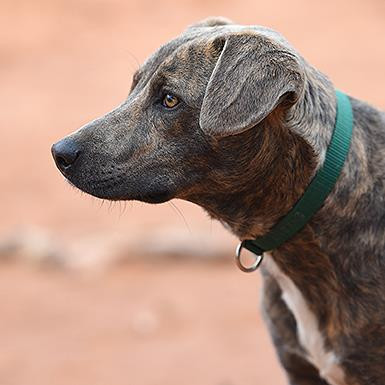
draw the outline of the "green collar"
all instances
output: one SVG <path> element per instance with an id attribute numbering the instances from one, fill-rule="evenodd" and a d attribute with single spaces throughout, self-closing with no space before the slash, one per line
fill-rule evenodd
<path id="1" fill-rule="evenodd" d="M 302 196 L 288 213 L 277 223 L 272 228 L 266 235 L 257 238 L 253 240 L 246 240 L 240 243 L 237 249 L 237 262 L 241 270 L 248 272 L 254 271 L 259 265 L 262 260 L 263 253 L 277 248 L 291 238 L 302 229 L 316 212 L 320 209 L 328 195 L 332 190 L 341 172 L 350 147 L 353 125 L 353 113 L 349 97 L 340 91 L 336 91 L 337 101 L 337 112 L 334 130 L 325 158 L 323 166 L 318 171 Z M 250 267 L 245 267 L 240 260 L 240 253 L 242 248 L 246 248 L 258 257 L 255 263 Z"/>

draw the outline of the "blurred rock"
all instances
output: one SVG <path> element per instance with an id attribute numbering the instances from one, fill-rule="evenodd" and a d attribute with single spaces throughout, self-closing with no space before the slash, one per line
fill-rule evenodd
<path id="1" fill-rule="evenodd" d="M 145 237 L 142 235 L 133 242 L 132 247 L 136 252 L 142 255 L 163 256 L 183 258 L 204 259 L 216 260 L 225 259 L 231 254 L 233 250 L 229 242 L 224 242 L 223 235 L 218 236 L 201 232 L 187 232 L 183 229 L 176 227 L 164 227 L 150 233 Z"/>
<path id="2" fill-rule="evenodd" d="M 44 230 L 34 227 L 21 227 L 0 239 L 0 260 L 6 260 L 17 259 L 39 264 L 63 265 L 66 256 L 65 247 L 58 242 L 51 234 Z"/>
<path id="3" fill-rule="evenodd" d="M 222 261 L 231 260 L 233 249 L 236 242 L 224 241 L 222 236 L 204 233 L 190 232 L 177 227 L 162 227 L 144 236 L 142 232 L 126 234 L 118 233 L 89 234 L 76 238 L 72 237 L 68 238 L 54 234 L 44 229 L 31 226 L 16 229 L 0 238 L 0 260 L 12 260 L 25 261 L 39 265 L 52 266 L 77 270 L 103 270 L 107 267 L 123 263 L 141 260 L 162 261 L 166 259 L 189 260 L 201 260 Z"/>

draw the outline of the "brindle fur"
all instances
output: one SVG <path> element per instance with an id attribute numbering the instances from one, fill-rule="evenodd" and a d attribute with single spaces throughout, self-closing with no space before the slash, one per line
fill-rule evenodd
<path id="1" fill-rule="evenodd" d="M 76 142 L 82 151 L 71 169 L 63 172 L 73 185 L 95 196 L 110 199 L 135 199 L 156 203 L 176 197 L 194 202 L 206 209 L 211 216 L 219 220 L 241 239 L 248 239 L 265 234 L 276 221 L 286 213 L 303 193 L 315 172 L 322 164 L 334 126 L 336 111 L 335 88 L 326 77 L 307 63 L 279 34 L 264 27 L 242 27 L 220 18 L 213 18 L 190 27 L 180 36 L 159 49 L 135 74 L 132 89 L 126 101 L 113 111 L 87 125 L 64 140 Z M 300 290 L 317 318 L 327 348 L 334 351 L 345 374 L 345 384 L 383 385 L 385 381 L 385 247 L 385 114 L 362 102 L 351 98 L 354 115 L 354 130 L 351 148 L 340 178 L 322 208 L 301 232 L 272 253 L 271 257 Z M 296 333 L 296 321 L 283 301 L 276 280 L 265 270 L 264 307 L 267 321 L 281 361 L 287 372 L 290 383 L 298 385 L 327 384 L 307 359 L 307 352 L 300 346 Z M 160 103 L 165 92 L 175 93 L 182 102 L 173 110 L 166 110 Z"/>

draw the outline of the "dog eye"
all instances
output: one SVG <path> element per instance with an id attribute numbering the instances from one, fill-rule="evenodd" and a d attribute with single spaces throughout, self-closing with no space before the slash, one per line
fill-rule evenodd
<path id="1" fill-rule="evenodd" d="M 175 96 L 171 94 L 166 94 L 163 99 L 162 104 L 164 107 L 168 108 L 172 108 L 176 106 L 179 102 L 178 98 Z"/>

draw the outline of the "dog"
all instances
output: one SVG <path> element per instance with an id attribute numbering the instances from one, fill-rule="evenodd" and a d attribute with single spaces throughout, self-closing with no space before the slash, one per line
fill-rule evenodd
<path id="1" fill-rule="evenodd" d="M 120 106 L 58 142 L 51 148 L 56 165 L 69 182 L 85 192 L 100 198 L 114 200 L 137 200 L 157 204 L 176 197 L 196 203 L 221 222 L 241 240 L 253 239 L 266 234 L 279 219 L 287 213 L 304 193 L 311 180 L 323 164 L 336 119 L 336 89 L 327 77 L 309 64 L 279 33 L 265 27 L 237 25 L 224 18 L 210 18 L 189 27 L 178 37 L 163 46 L 151 56 L 135 74 L 129 96 Z M 354 118 L 353 134 L 349 152 L 338 181 L 322 206 L 301 231 L 265 257 L 261 267 L 264 280 L 263 299 L 264 314 L 281 363 L 291 385 L 385 385 L 385 113 L 349 96 Z"/>

